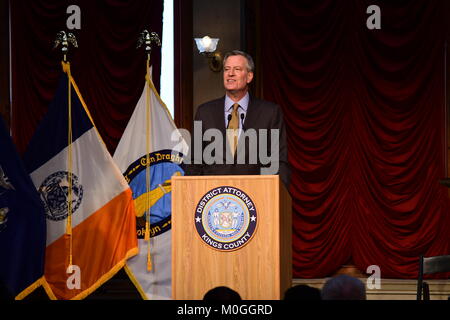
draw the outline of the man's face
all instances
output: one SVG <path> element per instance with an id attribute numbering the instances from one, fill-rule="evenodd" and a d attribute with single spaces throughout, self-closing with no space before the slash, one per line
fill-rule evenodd
<path id="1" fill-rule="evenodd" d="M 233 92 L 246 91 L 248 84 L 252 81 L 253 77 L 253 72 L 248 72 L 247 67 L 247 60 L 244 56 L 238 55 L 228 57 L 224 65 L 224 71 L 223 75 L 224 79 L 224 86 L 227 91 Z"/>

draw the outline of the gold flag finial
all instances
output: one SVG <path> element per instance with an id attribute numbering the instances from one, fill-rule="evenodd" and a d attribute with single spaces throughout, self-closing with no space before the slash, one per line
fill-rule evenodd
<path id="1" fill-rule="evenodd" d="M 141 33 L 138 39 L 137 48 L 139 48 L 143 45 L 145 45 L 144 49 L 148 56 L 149 57 L 151 53 L 152 45 L 152 43 L 160 47 L 161 46 L 161 42 L 159 37 L 157 33 L 155 32 L 150 32 L 146 29 L 141 32 Z"/>
<path id="2" fill-rule="evenodd" d="M 61 51 L 63 55 L 63 61 L 67 63 L 67 55 L 69 51 L 69 45 L 70 43 L 73 47 L 78 48 L 77 40 L 76 39 L 75 35 L 71 33 L 67 33 L 64 31 L 60 31 L 57 33 L 56 40 L 55 38 L 53 49 L 55 49 L 59 46 L 61 46 Z"/>

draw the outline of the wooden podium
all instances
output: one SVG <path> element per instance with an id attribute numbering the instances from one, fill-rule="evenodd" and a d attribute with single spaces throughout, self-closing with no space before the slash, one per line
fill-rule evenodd
<path id="1" fill-rule="evenodd" d="M 227 286 L 238 292 L 244 300 L 281 300 L 286 289 L 292 286 L 292 218 L 291 198 L 278 176 L 272 175 L 244 176 L 223 176 L 172 176 L 172 298 L 179 300 L 201 300 L 207 291 L 218 286 Z M 217 238 L 214 233 L 201 235 L 199 228 L 208 230 L 209 226 L 218 225 L 219 219 L 223 219 L 226 228 L 233 224 L 250 225 L 242 240 L 220 244 L 221 234 Z M 241 215 L 229 213 L 233 210 L 225 206 L 236 207 L 236 204 L 245 204 L 233 209 L 235 213 L 240 210 Z M 231 232 L 236 229 L 216 228 L 219 232 Z M 209 217 L 200 222 L 200 214 L 201 210 Z M 246 220 L 244 211 L 250 216 Z"/>

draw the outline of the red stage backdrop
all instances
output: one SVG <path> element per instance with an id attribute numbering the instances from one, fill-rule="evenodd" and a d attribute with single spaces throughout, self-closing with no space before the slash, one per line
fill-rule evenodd
<path id="1" fill-rule="evenodd" d="M 419 254 L 450 254 L 450 212 L 447 189 L 437 182 L 446 175 L 444 58 L 447 30 L 446 1 L 413 0 L 409 1 L 317 0 L 264 0 L 262 4 L 262 76 L 264 97 L 280 104 L 283 108 L 288 129 L 289 159 L 293 169 L 291 192 L 293 197 L 293 213 L 294 277 L 317 278 L 331 275 L 345 264 L 353 264 L 364 273 L 369 265 L 379 265 L 382 278 L 413 278 L 417 276 Z M 381 30 L 369 30 L 366 26 L 367 6 L 377 4 L 381 10 Z"/>
<path id="2" fill-rule="evenodd" d="M 83 0 L 73 1 L 63 0 L 59 1 L 43 0 L 15 0 L 10 2 L 11 7 L 12 75 L 12 116 L 11 127 L 14 140 L 20 152 L 24 151 L 38 123 L 47 110 L 48 104 L 54 95 L 61 71 L 61 57 L 60 50 L 52 50 L 54 40 L 58 31 L 63 30 L 74 33 L 78 41 L 79 49 L 71 49 L 70 58 L 72 73 L 87 104 L 97 127 L 110 152 L 113 152 L 133 111 L 143 89 L 145 73 L 146 59 L 143 49 L 136 50 L 137 38 L 144 29 L 157 32 L 162 37 L 162 0 L 131 1 L 109 0 L 97 1 Z M 77 5 L 81 10 L 81 30 L 67 30 L 66 21 L 73 13 L 65 13 L 70 5 Z M 155 85 L 159 88 L 160 60 L 160 48 L 154 48 L 151 55 Z"/>

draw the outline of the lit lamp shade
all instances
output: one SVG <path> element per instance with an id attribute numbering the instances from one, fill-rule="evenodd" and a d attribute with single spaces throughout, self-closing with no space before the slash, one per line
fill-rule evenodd
<path id="1" fill-rule="evenodd" d="M 217 38 L 211 38 L 208 36 L 206 36 L 202 38 L 195 38 L 196 44 L 198 49 L 200 53 L 207 52 L 214 52 L 216 49 L 219 39 Z"/>

